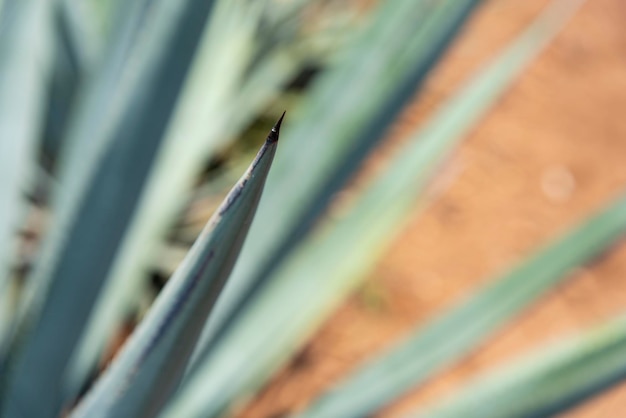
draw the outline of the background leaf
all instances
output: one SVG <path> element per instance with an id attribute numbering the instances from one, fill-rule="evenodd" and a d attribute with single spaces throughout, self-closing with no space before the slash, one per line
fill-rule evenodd
<path id="1" fill-rule="evenodd" d="M 420 413 L 409 414 L 415 416 L 439 418 L 464 416 L 468 417 L 493 418 L 500 417 L 505 418 L 550 416 L 562 412 L 622 380 L 626 372 L 626 321 L 622 316 L 579 336 L 571 337 L 535 351 L 500 368 L 477 378 L 447 400 Z"/>
<path id="2" fill-rule="evenodd" d="M 151 167 L 170 113 L 178 96 L 178 88 L 186 75 L 199 35 L 211 7 L 210 2 L 196 0 L 187 2 L 159 2 L 150 4 L 150 21 L 145 21 L 143 30 L 137 33 L 137 43 L 131 47 L 135 53 L 118 78 L 122 60 L 111 60 L 111 67 L 103 75 L 104 81 L 90 98 L 94 100 L 102 98 L 103 102 L 85 105 L 84 119 L 77 119 L 73 127 L 76 140 L 67 142 L 73 147 L 60 178 L 63 189 L 56 197 L 56 218 L 29 283 L 31 291 L 26 300 L 19 338 L 15 346 L 3 405 L 6 416 L 34 415 L 39 417 L 56 416 L 64 402 L 73 397 L 83 381 L 65 381 L 66 370 L 127 225 L 134 211 L 139 194 Z M 117 87 L 112 95 L 98 89 L 107 86 L 109 81 Z M 82 134 L 84 129 L 95 130 L 102 138 Z M 142 10 L 133 9 L 141 3 L 132 3 L 128 7 L 141 14 Z M 94 109 L 101 110 L 103 116 L 91 113 Z M 129 19 L 133 22 L 137 15 L 129 12 Z M 122 50 L 120 55 L 125 56 L 129 50 Z"/>
<path id="3" fill-rule="evenodd" d="M 54 4 L 54 40 L 56 53 L 54 57 L 54 70 L 52 75 L 43 140 L 44 165 L 51 169 L 58 155 L 65 132 L 68 119 L 80 84 L 93 69 L 94 63 L 100 55 L 102 39 L 96 29 L 96 18 L 92 3 L 88 1 L 60 0 Z"/>
<path id="4" fill-rule="evenodd" d="M 387 172 L 368 189 L 345 217 L 334 226 L 324 227 L 294 252 L 278 270 L 270 283 L 246 302 L 246 309 L 232 330 L 221 335 L 216 350 L 196 359 L 189 374 L 189 381 L 168 411 L 169 416 L 195 416 L 201 411 L 211 416 L 258 386 L 297 346 L 312 330 L 354 287 L 357 282 L 369 269 L 399 228 L 434 171 L 467 131 L 500 95 L 506 87 L 562 25 L 564 17 L 559 10 L 551 10 L 514 44 L 491 64 L 475 76 L 470 83 L 446 104 L 426 126 L 419 130 L 391 164 Z M 382 402 L 379 396 L 364 397 L 357 391 L 336 399 L 342 409 L 335 409 L 334 398 L 319 416 L 360 416 L 372 413 Z M 255 358 L 251 365 L 248 358 Z"/>
<path id="5" fill-rule="evenodd" d="M 23 196 L 32 180 L 36 153 L 35 149 L 38 136 L 43 127 L 43 117 L 47 95 L 46 83 L 50 76 L 53 48 L 50 42 L 52 31 L 52 10 L 55 1 L 36 0 L 6 1 L 0 10 L 0 176 L 1 180 L 0 185 L 0 292 L 3 292 L 9 278 L 15 255 L 16 234 L 24 207 Z"/>
<path id="6" fill-rule="evenodd" d="M 320 417 L 339 413 L 343 416 L 356 417 L 384 406 L 410 389 L 422 383 L 436 372 L 466 354 L 525 307 L 566 278 L 566 274 L 576 267 L 585 263 L 604 250 L 626 231 L 626 199 L 622 198 L 551 245 L 540 251 L 517 268 L 434 320 L 418 330 L 405 341 L 357 371 L 314 405 L 303 417 Z"/>

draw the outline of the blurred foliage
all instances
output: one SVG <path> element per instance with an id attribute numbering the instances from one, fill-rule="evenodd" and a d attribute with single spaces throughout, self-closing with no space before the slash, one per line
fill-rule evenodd
<path id="1" fill-rule="evenodd" d="M 398 0 L 377 3 L 324 0 L 139 0 L 135 1 L 5 0 L 0 1 L 0 396 L 2 417 L 100 416 L 105 417 L 200 417 L 229 415 L 260 389 L 360 282 L 424 197 L 424 190 L 456 146 L 582 3 L 577 0 L 556 0 L 516 40 L 465 83 L 426 123 L 412 131 L 383 171 L 370 180 L 331 217 L 329 206 L 376 147 L 479 5 L 479 0 Z M 382 356 L 370 362 L 303 412 L 303 417 L 369 416 L 460 358 L 566 276 L 569 271 L 609 247 L 626 229 L 623 198 L 572 229 L 462 304 L 449 310 Z M 623 323 L 619 322 L 563 345 L 558 363 L 552 349 L 536 354 L 525 374 L 510 366 L 428 413 L 436 415 L 493 402 L 493 416 L 510 416 L 509 405 L 519 417 L 557 412 L 580 401 L 623 378 Z M 259 142 L 285 107 L 289 110 L 271 171 L 280 122 L 273 129 L 248 170 Z M 361 293 L 365 303 L 376 308 L 386 303 L 374 288 Z M 119 333 L 140 322 L 121 351 L 115 341 Z M 552 401 L 535 396 L 537 391 L 556 394 Z M 572 384 L 562 385 L 563 376 L 572 376 Z"/>

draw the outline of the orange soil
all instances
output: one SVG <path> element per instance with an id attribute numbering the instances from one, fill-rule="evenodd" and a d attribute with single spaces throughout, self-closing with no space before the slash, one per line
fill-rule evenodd
<path id="1" fill-rule="evenodd" d="M 626 3 L 622 0 L 590 0 L 470 137 L 441 174 L 432 204 L 414 217 L 370 277 L 367 284 L 324 325 L 298 359 L 283 370 L 241 415 L 245 418 L 278 416 L 303 406 L 367 358 L 371 358 L 418 325 L 465 296 L 486 279 L 510 266 L 513 262 L 618 195 L 626 185 L 626 37 Z M 463 385 L 468 377 L 555 338 L 588 327 L 622 312 L 626 306 L 626 245 L 619 246 L 593 265 L 587 266 L 496 335 L 467 359 L 383 411 L 382 417 L 398 416 Z M 455 46 L 416 104 L 405 113 L 392 136 L 399 137 L 416 123 L 482 62 L 515 35 L 547 2 L 543 0 L 501 0 L 489 2 L 472 20 L 461 42 Z M 626 417 L 626 385 L 622 385 L 564 415 L 570 417 Z"/>

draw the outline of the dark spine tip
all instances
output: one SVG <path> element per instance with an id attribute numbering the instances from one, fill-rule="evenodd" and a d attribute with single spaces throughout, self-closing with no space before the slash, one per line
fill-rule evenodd
<path id="1" fill-rule="evenodd" d="M 272 143 L 278 141 L 279 137 L 279 133 L 281 125 L 282 122 L 286 112 L 285 110 L 279 119 L 275 124 L 271 130 L 271 131 L 266 141 Z"/>

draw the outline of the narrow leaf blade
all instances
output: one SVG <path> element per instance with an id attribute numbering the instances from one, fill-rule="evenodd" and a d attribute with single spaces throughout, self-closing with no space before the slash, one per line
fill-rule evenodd
<path id="1" fill-rule="evenodd" d="M 622 199 L 545 250 L 467 302 L 457 307 L 414 335 L 393 351 L 365 366 L 347 379 L 305 413 L 304 417 L 318 417 L 336 413 L 342 416 L 355 416 L 383 406 L 414 386 L 424 381 L 436 371 L 458 358 L 476 346 L 494 330 L 561 280 L 570 269 L 587 261 L 618 238 L 626 226 L 626 217 L 623 213 L 626 201 Z M 474 85 L 476 94 L 482 90 L 485 98 L 493 97 L 492 87 L 519 71 L 527 60 L 534 55 L 578 7 L 582 2 L 561 1 L 554 3 L 520 39 L 484 74 L 484 78 Z M 463 102 L 461 94 L 458 102 L 453 102 L 452 106 L 466 107 L 465 112 L 473 112 L 471 102 Z M 445 130 L 459 122 L 459 118 L 451 117 L 447 123 L 432 124 Z"/>
<path id="2" fill-rule="evenodd" d="M 452 418 L 461 416 L 469 418 L 514 418 L 548 416 L 558 414 L 621 381 L 626 377 L 626 319 L 622 316 L 581 335 L 565 339 L 513 361 L 513 363 L 488 372 L 467 383 L 463 389 L 444 400 L 421 411 L 409 414 L 409 416 L 436 418 Z"/>
<path id="3" fill-rule="evenodd" d="M 236 2 L 222 1 L 216 3 L 208 23 L 200 37 L 198 50 L 181 91 L 179 100 L 173 112 L 172 120 L 164 134 L 163 147 L 156 160 L 152 174 L 137 205 L 137 213 L 120 245 L 121 249 L 113 262 L 108 276 L 110 281 L 99 299 L 87 334 L 83 340 L 71 373 L 80 379 L 96 362 L 103 344 L 130 309 L 136 304 L 136 296 L 145 277 L 145 269 L 149 261 L 155 254 L 167 230 L 188 198 L 188 194 L 203 165 L 222 146 L 237 135 L 237 125 L 223 108 L 229 108 L 239 76 L 248 64 L 250 44 L 254 41 L 255 22 L 258 18 L 262 2 L 256 2 L 254 7 L 245 8 L 241 22 L 223 10 Z M 224 25 L 225 20 L 232 23 L 226 32 L 217 31 L 216 24 Z M 247 111 L 243 108 L 239 108 L 242 113 Z"/>
<path id="4" fill-rule="evenodd" d="M 41 252 L 29 281 L 17 340 L 11 351 L 11 359 L 2 406 L 8 415 L 56 416 L 63 406 L 75 396 L 85 376 L 68 379 L 67 371 L 72 355 L 88 321 L 89 316 L 134 210 L 160 144 L 181 84 L 193 56 L 195 43 L 211 8 L 212 1 L 189 0 L 176 3 L 150 0 L 146 2 L 128 2 L 128 7 L 141 16 L 144 7 L 150 6 L 150 20 L 143 20 L 145 26 L 127 41 L 114 46 L 112 59 L 83 108 L 72 122 L 60 178 L 61 187 L 55 197 L 52 227 L 43 244 Z M 129 23 L 136 23 L 132 14 Z"/>
<path id="5" fill-rule="evenodd" d="M 21 219 L 23 208 L 23 194 L 28 185 L 28 179 L 33 177 L 32 171 L 36 160 L 36 145 L 42 130 L 47 95 L 48 81 L 52 66 L 52 46 L 50 42 L 52 31 L 52 10 L 55 1 L 35 0 L 25 0 L 20 2 L 5 2 L 0 10 L 0 179 L 0 262 L 0 293 L 5 288 L 14 261 L 16 237 L 16 232 Z"/>
<path id="6" fill-rule="evenodd" d="M 360 369 L 324 397 L 302 416 L 307 418 L 327 416 L 329 412 L 343 411 L 341 416 L 359 416 L 359 413 L 381 407 L 412 388 L 426 381 L 432 374 L 460 358 L 474 348 L 511 318 L 567 277 L 566 274 L 576 267 L 590 260 L 604 250 L 623 234 L 626 229 L 626 198 L 621 198 L 607 209 L 593 217 L 538 253 L 509 273 L 424 327 L 419 329 L 404 342 Z"/>
<path id="7" fill-rule="evenodd" d="M 75 412 L 73 417 L 131 417 L 154 416 L 176 386 L 184 370 L 205 321 L 230 272 L 240 250 L 255 212 L 276 148 L 280 125 L 279 121 L 262 147 L 252 165 L 222 203 L 143 321 L 105 374 Z"/>

